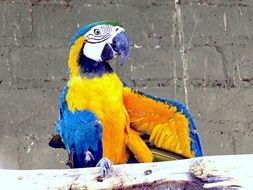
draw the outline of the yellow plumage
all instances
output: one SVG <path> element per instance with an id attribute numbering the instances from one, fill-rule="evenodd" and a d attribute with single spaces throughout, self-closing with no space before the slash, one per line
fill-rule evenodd
<path id="1" fill-rule="evenodd" d="M 101 77 L 88 78 L 80 75 L 79 67 L 77 62 L 81 47 L 85 39 L 83 37 L 78 39 L 76 43 L 71 47 L 69 59 L 70 75 L 70 79 L 68 83 L 68 92 L 66 98 L 69 109 L 73 112 L 76 110 L 89 110 L 94 112 L 102 123 L 103 129 L 102 141 L 103 145 L 103 157 L 107 157 L 115 164 L 126 163 L 129 157 L 129 153 L 127 147 L 128 146 L 140 162 L 151 162 L 153 159 L 153 155 L 144 142 L 140 138 L 138 133 L 131 131 L 130 126 L 129 117 L 123 102 L 123 84 L 115 73 L 111 73 L 105 74 Z"/>
<path id="2" fill-rule="evenodd" d="M 71 78 L 68 83 L 69 89 L 66 98 L 68 105 L 69 109 L 73 112 L 76 110 L 90 110 L 94 112 L 102 123 L 103 129 L 103 135 L 102 139 L 103 145 L 103 156 L 107 157 L 113 161 L 113 163 L 122 163 L 126 162 L 128 158 L 125 144 L 124 139 L 125 137 L 124 130 L 128 123 L 129 119 L 122 100 L 122 89 L 123 87 L 116 74 L 106 74 L 101 78 L 95 78 L 91 79 L 84 77 L 79 76 Z"/>
<path id="3" fill-rule="evenodd" d="M 85 37 L 83 36 L 79 37 L 76 41 L 75 44 L 71 46 L 70 52 L 69 54 L 68 65 L 70 69 L 70 78 L 77 76 L 81 75 L 80 74 L 80 70 L 79 67 L 78 62 L 77 62 L 79 57 L 80 51 L 85 41 Z"/>
<path id="4" fill-rule="evenodd" d="M 73 112 L 76 110 L 89 110 L 95 113 L 101 122 L 103 127 L 102 141 L 103 145 L 103 157 L 109 158 L 114 164 L 125 163 L 129 157 L 129 150 L 133 153 L 139 162 L 150 162 L 154 159 L 151 151 L 140 137 L 139 132 L 145 133 L 149 135 L 149 142 L 160 148 L 174 152 L 189 157 L 195 156 L 191 149 L 191 140 L 189 135 L 188 120 L 182 113 L 177 112 L 177 108 L 161 102 L 143 96 L 129 88 L 124 86 L 118 77 L 115 73 L 106 73 L 99 77 L 90 78 L 80 74 L 80 70 L 78 62 L 80 51 L 85 41 L 85 37 L 80 36 L 71 47 L 68 63 L 70 70 L 70 78 L 68 84 L 68 92 L 66 98 L 69 109 Z"/>
<path id="5" fill-rule="evenodd" d="M 150 136 L 149 141 L 159 148 L 172 151 L 187 157 L 194 157 L 194 153 L 192 152 L 190 144 L 191 140 L 189 134 L 188 121 L 186 117 L 181 113 L 177 111 L 176 107 L 170 106 L 162 102 L 159 102 L 150 98 L 145 97 L 138 93 L 127 87 L 124 87 L 123 96 L 124 100 L 124 104 L 127 110 L 131 123 L 133 129 L 140 132 L 144 132 Z"/>

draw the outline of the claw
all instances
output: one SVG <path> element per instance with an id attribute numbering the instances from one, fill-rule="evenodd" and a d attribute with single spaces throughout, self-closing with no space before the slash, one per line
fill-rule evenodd
<path id="1" fill-rule="evenodd" d="M 95 159 L 91 152 L 89 151 L 87 151 L 84 153 L 85 157 L 85 161 L 88 162 L 92 160 L 96 160 Z"/>
<path id="2" fill-rule="evenodd" d="M 86 151 L 84 154 L 84 160 L 87 165 L 89 162 L 96 160 L 95 159 L 94 157 L 90 151 Z"/>
<path id="3" fill-rule="evenodd" d="M 102 158 L 97 164 L 96 167 L 100 167 L 101 177 L 103 177 L 103 178 L 107 175 L 108 171 L 113 164 L 111 160 L 110 162 L 110 160 L 106 158 Z"/>

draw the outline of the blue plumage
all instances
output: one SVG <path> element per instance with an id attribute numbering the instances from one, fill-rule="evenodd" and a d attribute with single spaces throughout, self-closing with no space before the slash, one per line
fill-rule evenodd
<path id="1" fill-rule="evenodd" d="M 78 64 L 80 65 L 80 69 L 82 73 L 83 74 L 89 78 L 100 77 L 102 77 L 103 74 L 108 73 L 112 73 L 113 71 L 113 70 L 109 64 L 110 63 L 103 61 L 105 62 L 98 62 L 91 59 L 86 56 L 82 53 L 84 51 L 80 51 Z"/>
<path id="2" fill-rule="evenodd" d="M 79 30 L 79 31 L 75 33 L 75 34 L 71 40 L 70 42 L 70 46 L 72 46 L 78 38 L 88 32 L 93 26 L 97 25 L 97 22 L 93 23 L 91 23 L 86 25 L 80 29 Z"/>
<path id="3" fill-rule="evenodd" d="M 60 117 L 56 127 L 57 132 L 61 137 L 69 154 L 73 153 L 73 162 L 75 168 L 86 167 L 91 167 L 96 165 L 98 161 L 102 158 L 102 126 L 98 119 L 93 112 L 88 110 L 71 112 L 68 108 L 66 100 L 66 95 L 69 87 L 65 87 L 62 92 L 60 100 Z M 91 153 L 94 159 L 87 159 L 85 154 L 88 150 Z"/>

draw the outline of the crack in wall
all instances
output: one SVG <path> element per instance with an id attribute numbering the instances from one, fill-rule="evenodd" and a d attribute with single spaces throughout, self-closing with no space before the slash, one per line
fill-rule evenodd
<path id="1" fill-rule="evenodd" d="M 176 73 L 177 65 L 175 55 L 175 44 L 176 28 L 176 20 L 177 16 L 175 11 L 173 14 L 172 34 L 171 36 L 172 40 L 172 47 L 173 55 L 172 53 L 173 65 L 173 72 L 174 80 L 173 78 L 174 86 L 174 94 L 176 100 L 178 96 L 177 95 L 177 71 Z"/>
<path id="2" fill-rule="evenodd" d="M 234 87 L 235 85 L 233 78 L 233 77 L 229 76 L 231 75 L 229 71 L 229 62 L 230 62 L 232 61 L 227 59 L 229 59 L 228 57 L 229 55 L 226 53 L 229 53 L 224 51 L 226 51 L 224 46 L 218 46 L 216 45 L 214 46 L 218 54 L 219 53 L 221 57 L 221 63 L 223 68 L 223 72 L 226 79 L 229 84 L 229 86 Z M 233 56 L 234 52 L 230 55 L 230 56 Z"/>
<path id="3" fill-rule="evenodd" d="M 187 56 L 185 53 L 184 30 L 183 19 L 181 13 L 180 0 L 175 0 L 175 6 L 177 22 L 178 29 L 179 43 L 180 49 L 181 61 L 183 65 L 183 82 L 184 86 L 185 100 L 185 104 L 187 108 L 189 107 L 188 102 L 188 96 L 187 81 L 189 78 L 187 71 L 188 69 L 188 61 Z"/>

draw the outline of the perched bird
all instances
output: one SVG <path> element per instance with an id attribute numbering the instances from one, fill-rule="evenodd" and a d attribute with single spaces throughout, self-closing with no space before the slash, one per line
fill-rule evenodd
<path id="1" fill-rule="evenodd" d="M 58 134 L 51 139 L 49 145 L 56 148 L 66 148 L 69 154 L 69 160 L 68 164 L 72 167 L 86 167 L 100 165 L 103 176 L 111 164 L 118 164 L 130 162 L 132 160 L 139 162 L 152 162 L 156 156 L 166 155 L 166 151 L 170 151 L 188 158 L 198 156 L 202 156 L 202 150 L 198 134 L 193 120 L 187 108 L 180 102 L 173 100 L 164 99 L 142 93 L 123 84 L 108 62 L 121 55 L 120 66 L 125 63 L 129 54 L 129 41 L 124 29 L 117 22 L 111 21 L 99 21 L 87 25 L 82 28 L 75 34 L 70 43 L 70 50 L 68 62 L 69 70 L 69 79 L 65 87 L 62 92 L 60 100 L 60 116 L 56 128 Z"/>

